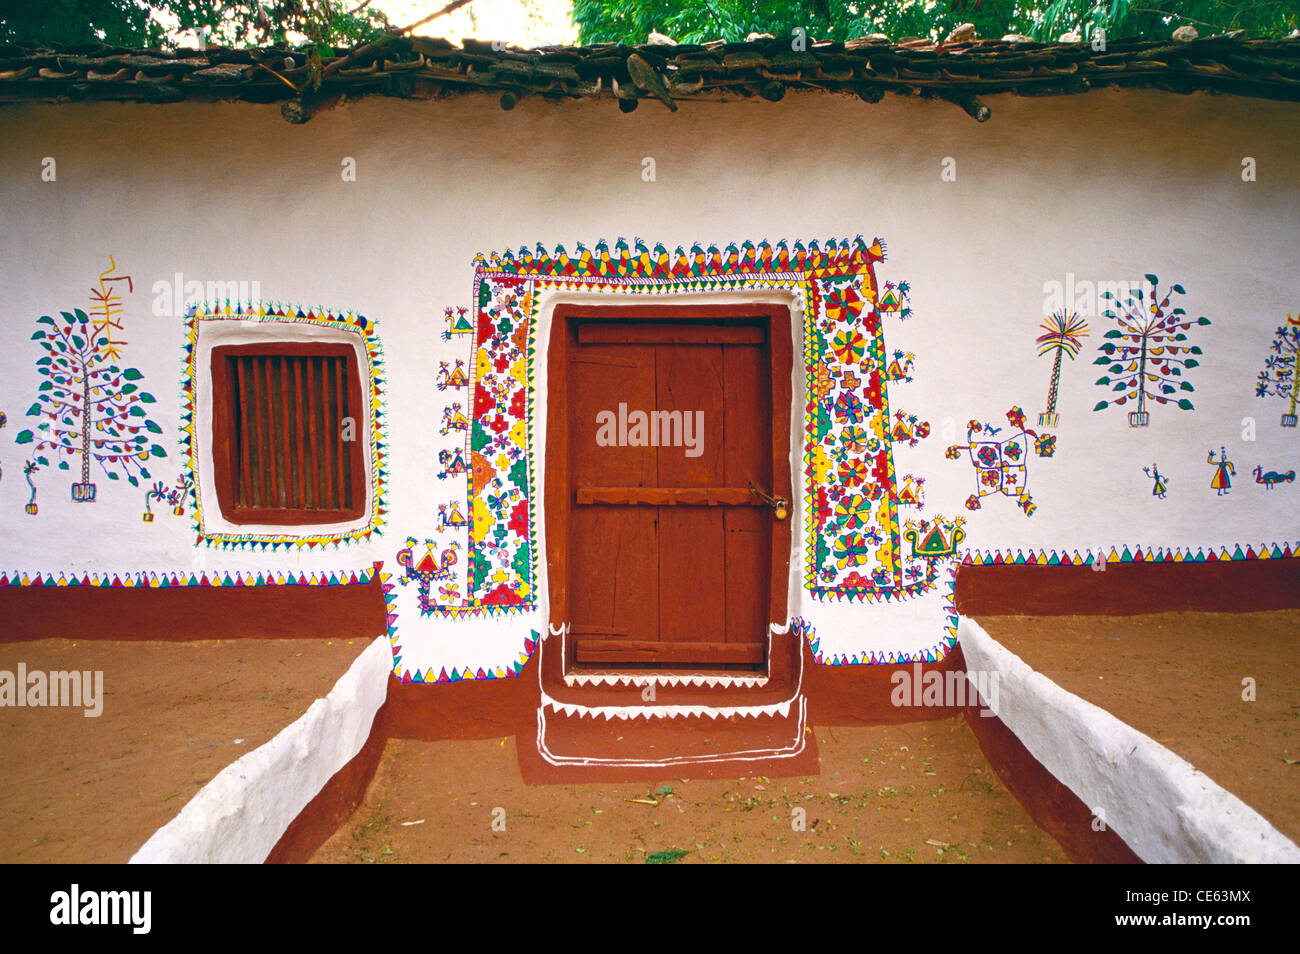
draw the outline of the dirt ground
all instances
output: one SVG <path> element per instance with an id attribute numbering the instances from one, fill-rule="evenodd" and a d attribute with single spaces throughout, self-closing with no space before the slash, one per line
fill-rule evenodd
<path id="1" fill-rule="evenodd" d="M 1122 617 L 983 617 L 978 621 L 998 641 L 1055 682 L 1157 740 L 1242 799 L 1290 839 L 1300 840 L 1300 610 L 1243 614 L 1170 613 Z M 1254 679 L 1255 701 L 1243 701 L 1243 679 Z"/>
<path id="2" fill-rule="evenodd" d="M 426 742 L 391 740 L 363 805 L 315 855 L 315 862 L 940 862 L 1065 862 L 1061 847 L 1037 827 L 992 772 L 964 721 L 956 719 L 900 726 L 815 728 L 822 773 L 809 778 L 712 780 L 526 787 L 519 776 L 513 740 Z M 177 643 L 50 640 L 0 645 L 0 671 L 103 670 L 104 714 L 87 719 L 80 708 L 0 708 L 0 862 L 123 862 L 223 767 L 272 737 L 328 691 L 368 642 L 361 640 L 247 640 Z M 1300 611 L 1250 614 L 1162 614 L 1139 617 L 982 617 L 988 631 L 1041 672 L 1168 746 L 1247 802 L 1289 837 L 1300 840 L 1300 662 L 1293 651 L 1300 631 Z M 1256 701 L 1242 701 L 1242 679 L 1255 679 Z"/>
<path id="3" fill-rule="evenodd" d="M 16 673 L 20 661 L 29 671 L 102 670 L 104 707 L 98 718 L 86 718 L 83 708 L 0 708 L 0 862 L 118 863 L 127 861 L 154 831 L 172 819 L 204 784 L 230 763 L 273 737 L 330 689 L 367 644 L 367 640 L 233 640 L 178 643 L 51 640 L 0 644 L 0 670 Z"/>
<path id="4" fill-rule="evenodd" d="M 616 862 L 620 863 L 723 862 L 1066 862 L 1062 848 L 1033 822 L 988 766 L 964 720 L 948 720 L 899 726 L 815 728 L 822 772 L 816 777 L 683 781 L 669 776 L 656 783 L 525 786 L 519 777 L 513 738 L 479 741 L 429 742 L 390 740 L 364 803 L 312 859 L 319 863 L 452 862 Z"/>

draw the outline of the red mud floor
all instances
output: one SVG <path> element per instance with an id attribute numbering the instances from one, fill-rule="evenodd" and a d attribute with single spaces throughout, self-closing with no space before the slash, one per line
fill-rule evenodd
<path id="1" fill-rule="evenodd" d="M 658 782 L 525 786 L 516 765 L 515 739 L 432 742 L 391 739 L 365 799 L 354 814 L 314 855 L 313 862 L 342 863 L 427 862 L 942 862 L 1067 862 L 1060 845 L 1038 828 L 989 767 L 964 719 L 954 719 L 897 726 L 814 728 L 822 771 L 817 777 L 684 780 L 668 776 Z"/>
<path id="2" fill-rule="evenodd" d="M 1166 746 L 1251 806 L 1287 837 L 1300 842 L 1300 622 L 1300 609 L 1253 613 L 1172 613 L 1115 617 L 980 617 L 979 622 L 991 635 L 1036 670 Z M 1243 678 L 1255 679 L 1255 701 L 1243 701 Z"/>
<path id="3" fill-rule="evenodd" d="M 49 640 L 0 644 L 0 669 L 13 673 L 21 661 L 31 670 L 103 670 L 103 714 L 88 719 L 80 708 L 0 708 L 0 862 L 125 863 L 156 830 L 173 818 L 199 789 L 230 763 L 262 744 L 303 714 L 316 698 L 326 695 L 370 640 L 248 639 L 173 643 Z"/>

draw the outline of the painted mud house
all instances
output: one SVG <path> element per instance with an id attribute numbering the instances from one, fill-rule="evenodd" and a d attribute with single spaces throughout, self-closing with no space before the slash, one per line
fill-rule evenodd
<path id="1" fill-rule="evenodd" d="M 0 468 L 0 625 L 8 639 L 388 635 L 392 661 L 386 731 L 431 737 L 517 732 L 530 779 L 640 772 L 816 771 L 810 723 L 931 718 L 953 706 L 891 705 L 894 673 L 959 667 L 958 612 L 1122 613 L 1173 608 L 1258 609 L 1295 604 L 1300 527 L 1296 414 L 1300 43 L 1208 38 L 1188 42 L 912 44 L 791 42 L 522 50 L 404 38 L 322 66 L 288 50 L 0 49 L 0 276 Z"/>

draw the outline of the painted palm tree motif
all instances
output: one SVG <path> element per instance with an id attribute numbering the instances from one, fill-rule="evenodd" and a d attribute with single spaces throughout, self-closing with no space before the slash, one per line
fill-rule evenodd
<path id="1" fill-rule="evenodd" d="M 30 489 L 29 500 L 25 506 L 25 513 L 33 516 L 38 514 L 38 505 L 36 501 L 36 495 L 37 489 L 31 477 L 46 460 L 43 456 L 35 459 L 26 461 L 24 467 L 24 477 Z"/>
<path id="2" fill-rule="evenodd" d="M 1271 353 L 1267 359 L 1257 381 L 1256 397 L 1279 396 L 1287 399 L 1287 410 L 1282 414 L 1281 423 L 1282 427 L 1297 427 L 1297 397 L 1300 392 L 1296 384 L 1300 377 L 1300 316 L 1287 315 L 1287 325 L 1278 328 L 1270 349 Z"/>
<path id="3" fill-rule="evenodd" d="M 1114 302 L 1116 307 L 1103 313 L 1120 326 L 1105 333 L 1105 341 L 1098 349 L 1103 353 L 1093 364 L 1108 365 L 1108 374 L 1099 378 L 1096 384 L 1110 387 L 1115 394 L 1110 400 L 1098 402 L 1093 411 L 1100 411 L 1111 405 L 1123 406 L 1132 401 L 1136 406 L 1129 414 L 1129 426 L 1140 427 L 1149 425 L 1148 401 L 1174 405 L 1185 410 L 1194 410 L 1192 402 L 1185 397 L 1176 397 L 1177 393 L 1195 391 L 1191 383 L 1183 379 L 1183 371 L 1199 366 L 1195 356 L 1202 354 L 1200 347 L 1183 344 L 1188 340 L 1186 331 L 1194 325 L 1210 325 L 1209 318 L 1188 319 L 1185 309 L 1171 306 L 1172 296 L 1185 294 L 1184 287 L 1175 283 L 1161 299 L 1158 290 L 1158 276 L 1146 274 L 1151 290 L 1135 289 L 1122 304 L 1110 291 L 1101 296 Z"/>
<path id="4" fill-rule="evenodd" d="M 1083 338 L 1087 336 L 1089 329 L 1086 322 L 1073 312 L 1057 311 L 1050 316 L 1039 326 L 1045 333 L 1036 339 L 1039 357 L 1054 353 L 1054 358 L 1046 409 L 1039 417 L 1038 424 L 1043 427 L 1057 427 L 1059 419 L 1056 409 L 1062 358 L 1067 355 L 1073 361 L 1079 353 Z"/>

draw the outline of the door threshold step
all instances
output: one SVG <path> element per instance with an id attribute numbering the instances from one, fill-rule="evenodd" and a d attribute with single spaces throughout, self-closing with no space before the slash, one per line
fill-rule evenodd
<path id="1" fill-rule="evenodd" d="M 743 687 L 766 686 L 769 678 L 766 673 L 733 671 L 709 669 L 684 669 L 669 671 L 660 670 L 631 672 L 624 670 L 577 670 L 566 673 L 564 677 L 565 684 L 570 687 L 591 685 L 628 687 L 663 686 L 722 687 Z"/>
<path id="2" fill-rule="evenodd" d="M 808 728 L 806 698 L 800 693 L 779 703 L 754 706 L 588 706 L 561 704 L 545 696 L 537 710 L 538 754 L 548 766 L 600 769 L 644 769 L 669 775 L 696 774 L 710 766 L 725 766 L 724 774 L 744 773 L 754 766 L 798 759 L 800 771 L 808 771 L 812 735 Z"/>

